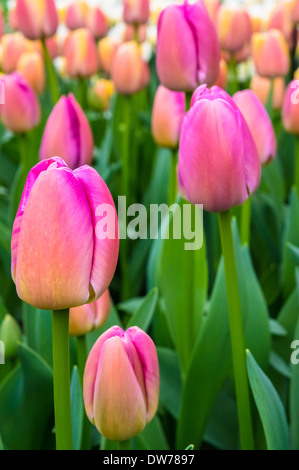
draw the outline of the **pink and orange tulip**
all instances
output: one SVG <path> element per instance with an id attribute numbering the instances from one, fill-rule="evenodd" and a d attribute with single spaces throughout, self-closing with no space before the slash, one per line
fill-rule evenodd
<path id="1" fill-rule="evenodd" d="M 299 87 L 298 89 L 299 84 L 299 80 L 292 80 L 289 84 L 286 91 L 283 104 L 282 111 L 282 119 L 283 125 L 286 131 L 292 134 L 299 135 Z"/>
<path id="2" fill-rule="evenodd" d="M 80 28 L 84 28 L 86 25 L 86 18 L 88 13 L 89 7 L 85 0 L 76 0 L 68 5 L 65 14 L 65 23 L 68 29 L 75 30 Z"/>
<path id="3" fill-rule="evenodd" d="M 4 73 L 10 73 L 16 70 L 18 61 L 23 53 L 30 52 L 34 51 L 34 44 L 30 41 L 25 38 L 20 32 L 14 32 L 16 33 L 7 34 L 3 35 L 0 41 L 1 47 L 1 67 Z"/>
<path id="4" fill-rule="evenodd" d="M 288 46 L 286 40 L 281 31 L 274 29 L 261 33 L 255 33 L 252 37 L 252 55 L 257 73 L 262 76 L 271 78 L 279 76 L 284 76 L 288 73 L 290 65 L 290 60 Z"/>
<path id="5" fill-rule="evenodd" d="M 45 87 L 46 81 L 45 67 L 44 62 L 41 56 L 38 52 L 31 52 L 22 54 L 17 64 L 17 70 L 27 81 L 31 86 L 36 93 L 40 94 L 44 91 Z"/>
<path id="6" fill-rule="evenodd" d="M 213 84 L 217 78 L 219 71 L 220 49 L 215 26 L 210 18 L 204 3 L 200 2 L 193 4 L 186 2 L 182 5 L 171 5 L 165 8 L 160 15 L 158 23 L 157 52 L 157 58 L 156 60 L 158 76 L 162 85 L 172 90 L 189 92 L 194 90 L 200 84 L 205 83 L 209 86 Z"/>
<path id="7" fill-rule="evenodd" d="M 99 61 L 97 47 L 93 36 L 89 29 L 85 28 L 81 28 L 69 33 L 65 41 L 64 49 L 66 61 L 66 72 L 71 77 L 82 77 L 87 78 L 97 73 L 99 66 Z"/>
<path id="8" fill-rule="evenodd" d="M 123 5 L 123 18 L 126 23 L 131 24 L 143 24 L 147 23 L 149 16 L 149 0 L 124 0 Z"/>
<path id="9" fill-rule="evenodd" d="M 100 63 L 100 67 L 106 74 L 110 75 L 111 73 L 112 63 L 116 52 L 120 44 L 119 41 L 114 38 L 110 36 L 107 36 L 103 38 L 98 42 L 98 50 Z"/>
<path id="10" fill-rule="evenodd" d="M 244 8 L 240 7 L 232 8 L 223 4 L 219 10 L 217 17 L 217 29 L 221 48 L 230 52 L 236 52 L 250 42 L 252 31 L 252 26 L 249 14 Z"/>
<path id="11" fill-rule="evenodd" d="M 223 90 L 216 86 L 209 89 L 203 84 L 194 92 L 191 102 L 191 107 L 183 121 L 179 150 L 179 160 L 178 173 L 179 185 L 182 193 L 192 204 L 203 204 L 204 209 L 211 212 L 221 212 L 244 203 L 248 198 L 258 187 L 261 175 L 261 167 L 255 143 L 248 126 L 242 114 L 230 96 Z"/>
<path id="12" fill-rule="evenodd" d="M 250 89 L 255 92 L 255 93 L 259 98 L 265 107 L 267 105 L 271 88 L 271 79 L 266 77 L 262 77 L 258 75 L 254 75 L 250 82 Z M 273 79 L 272 107 L 273 110 L 277 110 L 281 108 L 283 103 L 285 92 L 286 84 L 285 86 L 285 81 L 283 77 L 277 77 Z"/>
<path id="13" fill-rule="evenodd" d="M 159 367 L 156 349 L 152 339 L 143 331 L 137 327 L 131 327 L 125 333 L 119 326 L 114 326 L 99 337 L 91 350 L 86 363 L 83 384 L 83 391 L 85 407 L 88 418 L 107 439 L 121 441 L 129 439 L 142 431 L 147 423 L 151 421 L 157 411 L 159 399 Z"/>
<path id="14" fill-rule="evenodd" d="M 276 137 L 272 122 L 263 104 L 254 92 L 250 90 L 243 90 L 234 94 L 233 99 L 245 118 L 254 140 L 257 148 L 261 164 L 265 165 L 271 162 L 276 155 L 277 145 Z"/>
<path id="15" fill-rule="evenodd" d="M 86 164 L 90 164 L 93 158 L 94 142 L 92 132 L 88 121 L 82 109 L 73 95 L 72 93 L 67 96 L 62 96 L 53 109 L 49 117 L 45 128 L 40 150 L 40 159 L 43 160 L 59 155 L 67 164 L 70 168 L 74 169 Z"/>
<path id="16" fill-rule="evenodd" d="M 99 299 L 94 302 L 77 307 L 71 308 L 69 312 L 69 332 L 70 336 L 82 336 L 90 332 L 98 329 L 105 324 L 108 319 L 111 307 L 111 300 L 109 290 L 108 288 L 104 293 Z"/>
<path id="17" fill-rule="evenodd" d="M 109 27 L 108 19 L 107 18 L 99 7 L 92 7 L 87 10 L 89 11 L 88 12 L 86 18 L 86 27 L 90 30 L 94 37 L 98 39 L 104 37 L 108 33 Z"/>
<path id="18" fill-rule="evenodd" d="M 39 124 L 41 117 L 41 110 L 39 102 L 34 91 L 28 83 L 17 71 L 9 75 L 3 75 L 0 79 L 4 86 L 5 94 L 5 103 L 0 105 L 0 117 L 3 124 L 7 129 L 15 133 L 22 133 L 27 132 L 35 127 Z"/>
<path id="19" fill-rule="evenodd" d="M 16 19 L 18 27 L 23 34 L 29 39 L 40 39 L 53 36 L 55 34 L 58 27 L 58 16 L 54 0 L 17 0 L 16 7 Z"/>
<path id="20" fill-rule="evenodd" d="M 175 148 L 178 146 L 182 123 L 185 113 L 185 109 L 186 105 L 185 100 L 185 94 L 182 92 L 176 92 L 168 89 L 161 85 L 160 85 L 157 90 L 154 101 L 152 115 L 152 134 L 155 141 L 160 147 Z"/>
<path id="21" fill-rule="evenodd" d="M 82 305 L 97 300 L 108 288 L 116 268 L 119 247 L 117 215 L 112 197 L 108 188 L 96 170 L 86 165 L 72 172 L 61 158 L 55 157 L 39 163 L 29 172 L 14 223 L 11 244 L 11 272 L 19 297 L 24 301 L 40 309 L 61 310 Z M 108 223 L 114 236 L 108 237 L 100 236 L 97 228 L 99 209 L 104 204 L 107 211 Z"/>

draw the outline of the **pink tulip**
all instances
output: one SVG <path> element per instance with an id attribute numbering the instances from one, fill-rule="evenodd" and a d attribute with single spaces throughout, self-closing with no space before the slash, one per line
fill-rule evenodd
<path id="1" fill-rule="evenodd" d="M 97 7 L 92 7 L 94 8 L 89 8 L 86 19 L 86 27 L 90 30 L 94 37 L 98 39 L 104 37 L 108 33 L 109 27 L 108 20 L 107 18 L 101 10 L 101 9 Z"/>
<path id="2" fill-rule="evenodd" d="M 120 45 L 115 53 L 112 65 L 111 76 L 116 91 L 122 94 L 132 94 L 138 92 L 146 86 L 149 80 L 149 67 L 142 57 L 141 50 L 138 44 L 134 40 Z"/>
<path id="3" fill-rule="evenodd" d="M 124 6 L 123 17 L 125 22 L 129 24 L 142 24 L 147 23 L 149 16 L 149 0 L 124 0 L 123 4 Z"/>
<path id="4" fill-rule="evenodd" d="M 155 96 L 152 114 L 152 134 L 155 141 L 159 146 L 163 147 L 174 148 L 178 146 L 182 123 L 185 113 L 185 94 L 182 92 L 176 92 L 168 89 L 161 85 L 158 88 Z"/>
<path id="5" fill-rule="evenodd" d="M 61 158 L 56 157 L 40 162 L 29 172 L 21 200 L 14 223 L 11 244 L 11 271 L 18 295 L 22 300 L 37 308 L 49 310 L 60 310 L 78 306 L 97 300 L 108 288 L 116 268 L 119 244 L 117 215 L 112 197 L 108 188 L 96 170 L 86 165 L 74 171 L 70 170 Z M 110 230 L 106 237 L 101 233 L 97 225 L 102 223 L 104 209 L 107 214 L 104 220 Z"/>
<path id="6" fill-rule="evenodd" d="M 82 0 L 77 0 L 68 6 L 66 10 L 65 23 L 68 29 L 75 30 L 80 28 L 84 28 L 86 25 L 86 19 L 88 12 L 89 7 L 86 1 Z"/>
<path id="7" fill-rule="evenodd" d="M 283 76 L 287 74 L 289 70 L 290 64 L 289 52 L 287 43 L 281 31 L 273 29 L 262 33 L 255 33 L 252 37 L 252 55 L 257 73 L 262 76 L 271 78 L 279 76 Z"/>
<path id="8" fill-rule="evenodd" d="M 244 90 L 236 93 L 232 98 L 242 113 L 248 125 L 256 145 L 258 152 L 261 164 L 265 165 L 272 161 L 276 154 L 277 146 L 275 132 L 270 118 L 265 107 L 255 93 L 250 90 Z"/>
<path id="9" fill-rule="evenodd" d="M 40 151 L 40 159 L 43 160 L 59 155 L 61 156 L 70 168 L 74 169 L 85 164 L 91 164 L 93 156 L 94 142 L 92 132 L 88 121 L 82 109 L 76 100 L 72 93 L 67 96 L 62 96 L 53 109 L 49 117 L 45 128 Z"/>
<path id="10" fill-rule="evenodd" d="M 116 39 L 111 36 L 106 36 L 99 41 L 97 46 L 98 48 L 99 57 L 100 61 L 100 67 L 105 73 L 110 75 L 113 61 L 116 52 L 120 44 Z"/>
<path id="11" fill-rule="evenodd" d="M 58 25 L 58 16 L 54 0 L 17 0 L 16 7 L 16 11 L 17 23 L 20 30 L 28 39 L 39 39 L 53 36 L 56 32 Z"/>
<path id="12" fill-rule="evenodd" d="M 9 75 L 5 75 L 0 78 L 0 83 L 2 81 L 5 92 L 5 103 L 0 105 L 0 115 L 3 125 L 9 130 L 15 133 L 24 133 L 34 128 L 39 124 L 41 117 L 41 111 L 39 102 L 34 91 L 28 83 L 17 71 Z"/>
<path id="13" fill-rule="evenodd" d="M 203 204 L 204 209 L 211 212 L 221 212 L 244 203 L 247 199 L 258 187 L 261 175 L 261 166 L 255 144 L 246 121 L 230 96 L 223 90 L 216 86 L 208 89 L 206 85 L 202 85 L 194 92 L 191 102 L 191 107 L 185 116 L 182 127 L 179 151 L 179 183 L 182 193 L 192 204 Z"/>
<path id="14" fill-rule="evenodd" d="M 237 7 L 233 8 L 226 5 L 221 5 L 217 18 L 217 27 L 221 48 L 231 52 L 236 52 L 250 42 L 252 31 L 252 26 L 249 14 L 243 7 Z"/>
<path id="15" fill-rule="evenodd" d="M 143 331 L 137 327 L 131 327 L 125 333 L 119 326 L 114 326 L 99 337 L 89 354 L 86 364 L 83 383 L 83 391 L 85 407 L 88 418 L 96 426 L 100 433 L 108 439 L 120 441 L 129 439 L 142 431 L 147 423 L 153 418 L 157 410 L 159 398 L 159 368 L 156 349 L 152 339 Z"/>
<path id="16" fill-rule="evenodd" d="M 85 335 L 90 332 L 98 329 L 105 324 L 108 319 L 110 311 L 111 305 L 111 300 L 109 290 L 108 288 L 104 293 L 99 299 L 94 302 L 77 307 L 71 308 L 69 314 L 69 332 L 70 336 L 81 336 Z"/>
<path id="17" fill-rule="evenodd" d="M 299 133 L 299 82 L 298 80 L 292 80 L 289 84 L 286 91 L 283 104 L 282 113 L 282 119 L 283 125 L 286 131 L 292 134 L 298 135 Z"/>
<path id="18" fill-rule="evenodd" d="M 16 33 L 7 34 L 3 35 L 1 39 L 1 67 L 4 73 L 10 73 L 16 70 L 18 62 L 23 53 L 29 52 L 33 52 L 34 48 L 33 43 L 24 37 L 20 32 L 14 32 Z"/>
<path id="19" fill-rule="evenodd" d="M 82 77 L 87 78 L 97 73 L 99 66 L 98 52 L 94 38 L 91 32 L 86 28 L 83 28 L 70 32 L 65 41 L 65 53 L 67 74 L 71 77 Z"/>
<path id="20" fill-rule="evenodd" d="M 158 23 L 157 54 L 157 72 L 161 83 L 166 87 L 175 91 L 193 91 L 199 84 L 206 83 L 208 86 L 213 84 L 217 78 L 219 71 L 220 53 L 220 49 L 215 26 L 210 18 L 204 3 L 198 2 L 194 4 L 189 4 L 186 0 L 183 5 L 171 5 L 165 8 L 160 15 Z"/>

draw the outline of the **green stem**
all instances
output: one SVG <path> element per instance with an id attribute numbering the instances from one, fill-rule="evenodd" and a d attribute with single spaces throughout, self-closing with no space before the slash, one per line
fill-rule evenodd
<path id="1" fill-rule="evenodd" d="M 170 207 L 176 200 L 177 194 L 177 150 L 175 149 L 171 149 L 170 162 L 170 169 L 169 182 L 168 199 L 168 203 Z"/>
<path id="2" fill-rule="evenodd" d="M 131 442 L 130 440 L 127 440 L 123 441 L 118 441 L 118 450 L 131 450 Z"/>
<path id="3" fill-rule="evenodd" d="M 266 109 L 272 121 L 273 106 L 273 102 L 274 84 L 274 78 L 270 78 L 270 88 L 268 98 L 267 97 Z"/>
<path id="4" fill-rule="evenodd" d="M 60 94 L 58 81 L 56 73 L 54 68 L 53 63 L 48 50 L 45 39 L 44 38 L 41 40 L 43 52 L 46 69 L 48 83 L 52 98 L 53 104 L 56 104 L 60 98 Z"/>
<path id="5" fill-rule="evenodd" d="M 56 435 L 56 450 L 72 450 L 72 428 L 71 413 L 70 390 L 70 364 L 69 341 L 69 309 L 52 311 L 53 343 L 53 370 L 54 392 L 55 431 Z"/>
<path id="6" fill-rule="evenodd" d="M 237 92 L 238 92 L 240 87 L 239 85 L 238 76 L 237 63 L 235 57 L 232 57 L 230 60 L 229 64 L 230 76 L 231 77 L 230 88 L 231 95 L 233 95 Z"/>
<path id="7" fill-rule="evenodd" d="M 251 215 L 251 197 L 248 197 L 247 201 L 242 205 L 241 212 L 241 228 L 240 233 L 241 231 L 241 238 L 242 244 L 247 244 L 249 247 L 250 241 L 250 235 Z"/>
<path id="8" fill-rule="evenodd" d="M 229 318 L 233 363 L 235 384 L 237 403 L 241 448 L 244 450 L 253 450 L 254 448 L 249 388 L 246 365 L 245 344 L 242 320 L 241 307 L 239 293 L 237 273 L 231 225 L 231 220 L 230 211 L 219 213 L 219 223 L 225 272 L 229 314 Z"/>
<path id="9" fill-rule="evenodd" d="M 298 194 L 299 196 L 299 138 L 297 135 L 295 138 L 295 149 L 294 168 L 294 183 Z"/>
<path id="10" fill-rule="evenodd" d="M 83 383 L 84 371 L 87 358 L 87 352 L 86 335 L 76 337 L 77 357 L 78 369 L 82 387 L 83 387 Z M 84 414 L 83 429 L 81 445 L 81 450 L 89 450 L 91 446 L 91 431 L 90 422 L 85 412 Z"/>
<path id="11" fill-rule="evenodd" d="M 191 101 L 193 93 L 191 92 L 186 92 L 185 95 L 186 107 L 186 111 L 187 113 L 190 109 L 191 105 Z"/>
<path id="12" fill-rule="evenodd" d="M 87 79 L 82 77 L 79 77 L 78 82 L 78 101 L 83 110 L 85 108 L 87 104 Z"/>

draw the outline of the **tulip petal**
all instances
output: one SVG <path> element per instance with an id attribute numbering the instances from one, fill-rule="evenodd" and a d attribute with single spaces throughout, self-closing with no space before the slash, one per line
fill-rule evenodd
<path id="1" fill-rule="evenodd" d="M 96 170 L 86 165 L 75 170 L 74 172 L 84 188 L 88 202 L 93 224 L 94 251 L 90 277 L 90 284 L 94 293 L 88 301 L 93 301 L 100 297 L 109 286 L 114 275 L 118 259 L 119 244 L 117 215 L 113 199 L 107 186 Z M 107 227 L 107 232 L 100 231 L 99 228 L 102 220 L 105 220 Z"/>
<path id="2" fill-rule="evenodd" d="M 138 383 L 133 369 L 126 352 L 119 337 L 115 336 L 105 341 L 102 348 L 99 361 L 94 392 L 94 419 L 96 427 L 107 439 L 120 441 L 128 439 L 138 434 L 144 429 L 146 422 L 146 408 L 143 395 Z"/>
<path id="3" fill-rule="evenodd" d="M 16 268 L 16 284 L 19 297 L 32 305 L 42 309 L 58 310 L 85 304 L 89 298 L 89 277 L 92 263 L 93 247 L 93 228 L 88 204 L 84 189 L 69 168 L 54 166 L 40 173 L 31 189 L 23 215 L 19 237 Z"/>
<path id="4" fill-rule="evenodd" d="M 159 366 L 156 348 L 151 338 L 138 327 L 131 327 L 126 332 L 130 337 L 134 346 L 135 347 L 142 365 L 147 401 L 147 422 L 149 422 L 154 416 L 157 410 L 159 401 Z"/>
<path id="5" fill-rule="evenodd" d="M 73 94 L 69 94 L 68 99 L 71 107 L 72 106 L 79 124 L 79 129 L 80 151 L 79 160 L 76 165 L 77 167 L 86 164 L 91 164 L 93 156 L 94 144 L 93 135 L 87 118 L 81 107 L 78 103 Z"/>

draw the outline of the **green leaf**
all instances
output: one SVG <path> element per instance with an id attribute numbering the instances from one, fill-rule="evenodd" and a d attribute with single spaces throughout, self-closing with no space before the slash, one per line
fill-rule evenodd
<path id="1" fill-rule="evenodd" d="M 155 415 L 151 422 L 147 424 L 144 430 L 135 438 L 138 444 L 138 447 L 145 450 L 169 450 L 169 445 L 166 438 L 165 434 L 158 415 Z"/>
<path id="2" fill-rule="evenodd" d="M 291 361 L 291 375 L 289 397 L 291 435 L 292 449 L 299 449 L 299 409 L 298 405 L 299 389 L 299 365 L 297 362 Z M 298 317 L 295 329 L 293 340 L 299 340 L 299 319 Z M 297 294 L 299 299 L 299 268 L 296 268 Z M 295 351 L 295 353 L 297 356 L 295 359 L 297 359 L 299 353 Z M 296 350 L 298 351 L 298 346 Z"/>
<path id="3" fill-rule="evenodd" d="M 287 330 L 276 320 L 272 318 L 271 317 L 269 321 L 270 327 L 270 331 L 272 335 L 279 336 L 286 336 L 287 334 Z"/>
<path id="4" fill-rule="evenodd" d="M 74 365 L 71 378 L 71 386 L 70 390 L 71 396 L 71 406 L 72 424 L 73 446 L 74 450 L 80 450 L 81 440 L 82 439 L 83 423 L 84 410 L 83 407 L 83 396 L 78 367 Z"/>
<path id="5" fill-rule="evenodd" d="M 176 351 L 167 348 L 157 347 L 157 351 L 158 355 L 160 372 L 160 402 L 170 413 L 176 420 L 178 419 L 180 410 L 182 393 L 182 382 L 179 359 Z"/>
<path id="6" fill-rule="evenodd" d="M 20 363 L 6 378 L 1 384 L 0 389 L 0 432 L 5 446 L 11 450 L 38 450 L 51 443 L 51 431 L 53 427 L 53 382 L 52 371 L 42 358 L 27 346 L 20 344 L 18 348 Z"/>
<path id="7" fill-rule="evenodd" d="M 288 379 L 291 377 L 291 373 L 289 365 L 274 351 L 271 351 L 269 360 L 269 364 L 280 374 Z"/>
<path id="8" fill-rule="evenodd" d="M 141 305 L 137 309 L 131 317 L 129 321 L 126 326 L 127 329 L 133 326 L 137 326 L 145 331 L 146 331 L 151 323 L 157 305 L 158 297 L 158 288 L 153 288 L 145 297 Z"/>
<path id="9" fill-rule="evenodd" d="M 299 248 L 291 243 L 289 242 L 287 242 L 286 245 L 289 250 L 290 253 L 293 261 L 296 266 L 298 266 L 299 264 Z"/>
<path id="10" fill-rule="evenodd" d="M 290 294 L 295 286 L 295 278 L 294 274 L 295 270 L 294 254 L 294 250 L 290 250 L 290 245 L 299 246 L 299 198 L 297 192 L 295 188 L 292 188 L 290 196 L 290 204 L 286 220 L 286 225 L 284 234 L 283 239 L 283 253 L 282 272 L 283 290 L 285 298 Z"/>
<path id="11" fill-rule="evenodd" d="M 258 364 L 249 350 L 247 350 L 247 367 L 249 380 L 251 388 L 263 427 L 266 439 L 268 450 L 288 450 L 289 434 L 288 423 L 283 405 L 277 392 L 269 379 L 259 366 Z"/>

